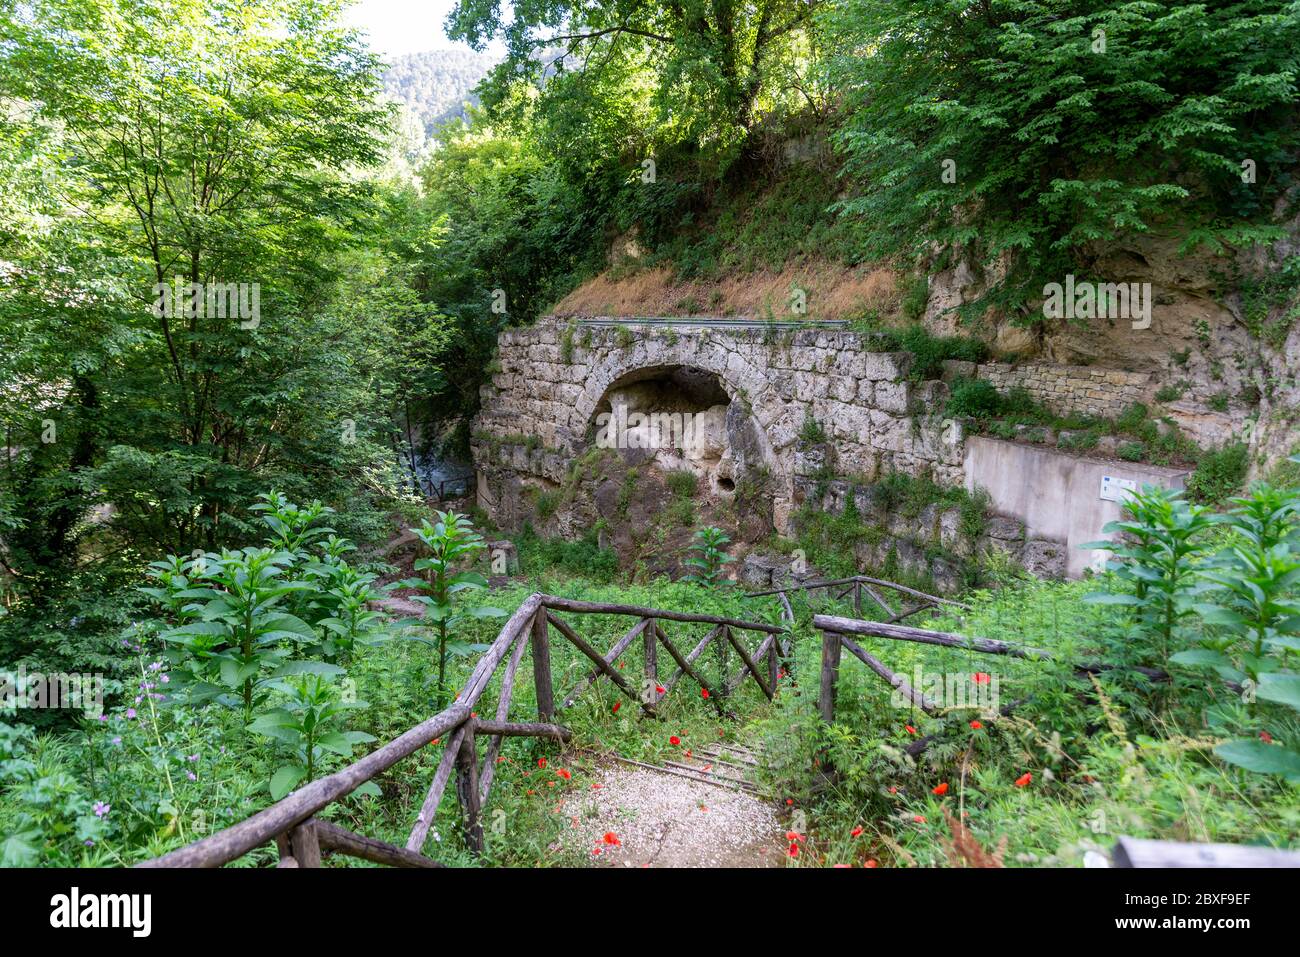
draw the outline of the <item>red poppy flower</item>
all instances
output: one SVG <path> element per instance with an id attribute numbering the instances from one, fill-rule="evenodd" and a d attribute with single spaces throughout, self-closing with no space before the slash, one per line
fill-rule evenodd
<path id="1" fill-rule="evenodd" d="M 970 727 L 974 730 L 978 730 L 982 728 L 982 723 L 977 720 L 972 720 L 970 723 Z"/>
<path id="2" fill-rule="evenodd" d="M 595 846 L 592 851 L 593 856 L 599 856 L 602 850 L 600 846 Z"/>
<path id="3" fill-rule="evenodd" d="M 543 769 L 547 768 L 547 759 L 544 757 L 538 759 L 537 764 L 538 768 Z"/>
<path id="4" fill-rule="evenodd" d="M 692 750 L 688 748 L 685 752 L 685 756 L 689 758 L 692 757 Z"/>
<path id="5" fill-rule="evenodd" d="M 432 745 L 436 745 L 440 743 L 440 738 L 434 738 L 430 741 Z"/>
<path id="6" fill-rule="evenodd" d="M 657 694 L 662 694 L 666 693 L 665 688 L 661 685 L 656 685 L 655 689 Z"/>
<path id="7" fill-rule="evenodd" d="M 497 756 L 496 763 L 500 764 L 507 760 L 505 756 Z"/>
<path id="8" fill-rule="evenodd" d="M 910 725 L 905 725 L 905 730 L 909 733 L 914 735 L 917 733 L 917 729 L 913 726 L 909 724 Z"/>
<path id="9" fill-rule="evenodd" d="M 621 701 L 618 701 L 613 704 L 612 713 L 617 713 L 621 706 Z"/>
<path id="10" fill-rule="evenodd" d="M 847 868 L 851 868 L 850 864 L 837 863 L 832 865 L 833 869 Z"/>
<path id="11" fill-rule="evenodd" d="M 1014 783 L 1016 787 L 1024 787 L 1030 784 L 1033 780 L 1032 773 L 1027 772 L 1017 779 Z"/>
<path id="12" fill-rule="evenodd" d="M 926 824 L 926 817 L 919 815 L 914 815 L 913 819 L 915 823 L 922 824 Z"/>
<path id="13" fill-rule="evenodd" d="M 932 789 L 932 793 L 938 796 L 941 796 L 947 793 L 949 786 L 948 782 L 942 782 Z"/>
<path id="14" fill-rule="evenodd" d="M 788 798 L 786 799 L 786 803 L 789 807 L 789 805 L 793 805 L 794 802 L 792 798 Z"/>
<path id="15" fill-rule="evenodd" d="M 868 868 L 878 868 L 878 862 L 874 859 L 869 859 L 865 862 L 864 866 Z"/>
<path id="16" fill-rule="evenodd" d="M 625 668 L 625 662 L 619 662 L 619 666 L 620 670 L 624 670 Z"/>
<path id="17" fill-rule="evenodd" d="M 792 842 L 789 846 L 788 851 L 788 855 L 792 858 L 798 857 L 799 852 L 799 848 L 797 844 Z"/>
<path id="18" fill-rule="evenodd" d="M 889 786 L 888 790 L 890 794 L 896 794 L 898 789 L 897 786 Z"/>
<path id="19" fill-rule="evenodd" d="M 972 680 L 978 684 L 988 684 L 992 677 L 987 673 L 981 672 L 977 672 L 972 675 Z"/>
<path id="20" fill-rule="evenodd" d="M 855 838 L 859 836 L 863 833 L 863 827 L 859 825 L 854 828 L 851 832 L 851 836 Z"/>
<path id="21" fill-rule="evenodd" d="M 531 796 L 535 794 L 535 790 L 529 788 L 526 792 L 527 796 Z"/>
<path id="22" fill-rule="evenodd" d="M 1272 743 L 1273 739 L 1272 735 L 1266 730 L 1259 733 L 1259 737 L 1263 742 L 1268 743 Z"/>
<path id="23" fill-rule="evenodd" d="M 791 831 L 787 831 L 785 836 L 787 841 L 793 843 L 799 842 L 803 840 L 803 836 L 792 830 Z"/>
<path id="24" fill-rule="evenodd" d="M 702 773 L 707 773 L 711 771 L 712 765 L 711 764 L 707 764 L 701 769 Z"/>
<path id="25" fill-rule="evenodd" d="M 621 846 L 621 841 L 614 832 L 606 832 L 603 837 L 603 841 L 606 845 Z"/>
<path id="26" fill-rule="evenodd" d="M 669 737 L 670 745 L 674 746 L 678 746 L 682 743 L 679 737 L 675 735 Z"/>
<path id="27" fill-rule="evenodd" d="M 701 697 L 707 700 L 710 696 L 709 692 L 707 688 L 701 688 Z"/>
<path id="28" fill-rule="evenodd" d="M 570 771 L 566 769 L 557 769 L 557 775 L 565 780 L 570 780 L 572 776 Z"/>
<path id="29" fill-rule="evenodd" d="M 554 787 L 556 782 L 553 780 L 547 782 L 547 786 L 548 788 L 552 788 Z"/>
<path id="30" fill-rule="evenodd" d="M 592 788 L 594 790 L 603 788 L 603 785 L 600 783 L 593 783 Z"/>

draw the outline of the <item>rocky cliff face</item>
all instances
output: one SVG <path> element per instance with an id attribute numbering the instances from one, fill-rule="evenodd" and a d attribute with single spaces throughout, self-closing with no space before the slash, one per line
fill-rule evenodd
<path id="1" fill-rule="evenodd" d="M 976 330 L 1004 360 L 1148 376 L 1152 387 L 1143 400 L 1204 447 L 1242 441 L 1250 445 L 1256 475 L 1285 457 L 1300 440 L 1300 323 L 1289 320 L 1298 305 L 1297 290 L 1278 281 L 1300 250 L 1295 240 L 1282 241 L 1269 250 L 1238 256 L 1183 251 L 1175 239 L 1154 238 L 1095 252 L 1086 277 L 1114 283 L 1149 284 L 1151 299 L 1150 324 L 1125 318 L 1056 319 L 988 314 Z M 997 270 L 982 271 L 961 262 L 931 277 L 924 323 L 934 331 L 949 334 L 959 331 L 954 308 L 976 301 L 997 277 Z"/>

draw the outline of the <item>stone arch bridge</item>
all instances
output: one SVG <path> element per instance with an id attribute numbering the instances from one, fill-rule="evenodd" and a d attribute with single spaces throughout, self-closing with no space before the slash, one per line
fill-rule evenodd
<path id="1" fill-rule="evenodd" d="M 947 389 L 942 382 L 912 383 L 908 378 L 910 354 L 872 351 L 862 334 L 840 327 L 715 320 L 568 320 L 549 316 L 531 327 L 504 331 L 499 338 L 498 368 L 482 392 L 482 410 L 474 424 L 472 444 L 478 477 L 477 500 L 499 526 L 513 530 L 528 518 L 528 490 L 559 489 L 576 460 L 599 440 L 600 412 L 710 412 L 721 418 L 715 445 L 700 460 L 684 459 L 685 465 L 705 474 L 714 469 L 714 489 L 726 489 L 749 470 L 764 469 L 771 493 L 773 526 L 784 533 L 800 497 L 800 479 L 815 480 L 836 472 L 869 481 L 884 472 L 926 473 L 946 483 L 961 482 L 963 449 L 940 415 Z M 822 442 L 800 441 L 809 419 L 825 434 Z"/>

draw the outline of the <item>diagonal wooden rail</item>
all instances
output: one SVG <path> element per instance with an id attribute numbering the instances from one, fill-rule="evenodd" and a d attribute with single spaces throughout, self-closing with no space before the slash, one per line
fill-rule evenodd
<path id="1" fill-rule="evenodd" d="M 728 714 L 720 699 L 729 688 L 713 689 L 693 663 L 711 642 L 723 640 L 739 652 L 746 672 L 770 700 L 774 692 L 779 663 L 791 650 L 787 629 L 765 623 L 628 605 L 579 601 L 535 592 L 521 603 L 483 654 L 452 705 L 345 768 L 313 782 L 234 826 L 137 866 L 146 867 L 219 867 L 273 841 L 279 850 L 280 868 L 320 867 L 323 850 L 399 867 L 439 867 L 423 850 L 439 806 L 454 776 L 466 844 L 477 853 L 485 849 L 480 809 L 488 802 L 502 739 L 511 736 L 549 737 L 567 743 L 572 733 L 554 720 L 556 710 L 550 644 L 552 627 L 595 666 L 562 702 L 567 709 L 589 688 L 605 677 L 650 717 L 657 717 L 657 705 L 683 676 L 689 676 L 705 691 L 720 714 Z M 357 834 L 315 815 L 402 760 L 444 738 L 448 741 L 404 848 Z M 557 614 L 631 617 L 638 620 L 604 656 Z M 538 721 L 510 722 L 509 713 L 523 654 L 531 650 Z M 614 665 L 639 636 L 644 640 L 644 675 L 639 692 Z M 713 626 L 688 655 L 683 655 L 664 630 L 664 622 Z M 505 664 L 494 719 L 478 718 L 475 708 L 501 665 Z M 680 667 L 666 686 L 659 684 L 657 648 L 663 646 Z M 736 633 L 763 633 L 764 639 L 751 654 Z M 488 737 L 486 754 L 480 758 L 478 738 Z"/>
<path id="2" fill-rule="evenodd" d="M 852 595 L 854 612 L 860 618 L 862 614 L 864 593 L 889 616 L 888 623 L 898 622 L 928 608 L 951 607 L 969 610 L 970 606 L 962 602 L 933 595 L 890 581 L 863 575 L 856 575 L 845 578 L 829 580 L 811 580 L 744 595 L 747 599 L 777 595 L 788 608 L 787 594 L 796 591 L 810 592 L 823 589 L 837 601 Z M 913 600 L 911 604 L 898 610 L 881 595 L 884 590 L 890 590 Z"/>
<path id="3" fill-rule="evenodd" d="M 858 646 L 851 636 L 880 638 L 964 649 L 982 654 L 1006 656 L 1031 660 L 1055 660 L 1057 656 L 1046 650 L 1008 642 L 894 624 L 817 614 L 812 622 L 822 635 L 822 657 L 817 708 L 827 724 L 834 721 L 836 694 L 842 651 L 847 650 L 897 691 L 903 698 L 928 715 L 938 715 L 942 709 L 878 659 Z M 1102 662 L 1075 662 L 1071 664 L 1076 674 L 1093 674 L 1116 669 L 1130 670 L 1156 682 L 1169 681 L 1168 674 L 1158 669 L 1135 665 L 1114 665 Z M 916 757 L 933 739 L 928 736 L 910 745 L 907 752 Z M 1016 701 L 998 710 L 1004 716 L 1025 701 Z"/>
<path id="4" fill-rule="evenodd" d="M 848 650 L 912 704 L 929 715 L 939 714 L 943 709 L 855 643 L 851 636 L 898 640 L 963 649 L 986 655 L 999 655 L 1032 660 L 1056 660 L 1058 656 L 1045 650 L 1009 642 L 898 625 L 818 614 L 813 617 L 814 626 L 821 631 L 823 642 L 818 706 L 822 718 L 829 724 L 834 720 L 837 682 L 842 650 Z M 1121 835 L 1112 853 L 1113 867 L 1300 867 L 1300 854 L 1289 851 L 1221 844 L 1203 844 L 1142 840 Z M 1163 670 L 1141 666 L 1078 661 L 1069 663 L 1077 676 L 1121 669 L 1135 672 L 1156 683 L 1171 680 Z M 928 734 L 907 746 L 906 753 L 917 758 L 936 738 Z M 1023 698 L 1000 707 L 997 713 L 1005 717 L 1031 699 Z M 823 768 L 830 764 L 823 758 Z"/>

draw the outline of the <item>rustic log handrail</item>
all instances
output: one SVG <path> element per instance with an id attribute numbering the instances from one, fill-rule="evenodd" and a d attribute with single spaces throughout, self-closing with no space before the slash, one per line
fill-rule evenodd
<path id="1" fill-rule="evenodd" d="M 1046 650 L 1008 642 L 895 624 L 817 614 L 812 622 L 822 635 L 822 661 L 818 699 L 818 710 L 823 720 L 830 724 L 834 720 L 836 692 L 842 650 L 847 650 L 916 707 L 931 717 L 944 710 L 879 660 L 862 649 L 851 639 L 850 635 L 900 640 L 1030 660 L 1059 661 L 1060 656 Z M 1071 665 L 1076 674 L 1093 674 L 1114 670 L 1127 670 L 1141 674 L 1153 681 L 1169 681 L 1169 675 L 1162 670 L 1138 665 L 1117 665 L 1101 662 L 1076 662 Z M 933 736 L 927 736 L 908 746 L 907 752 L 915 758 L 933 740 Z M 998 713 L 1004 717 L 1028 698 L 1000 708 Z"/>
<path id="2" fill-rule="evenodd" d="M 710 691 L 711 704 L 727 714 L 692 662 L 710 642 L 722 634 L 740 652 L 756 682 L 770 698 L 772 689 L 759 672 L 758 662 L 767 659 L 768 674 L 774 676 L 786 629 L 765 623 L 618 604 L 587 602 L 534 593 L 520 604 L 482 655 L 451 705 L 344 768 L 312 782 L 231 827 L 136 866 L 145 867 L 219 867 L 273 841 L 279 850 L 279 868 L 319 867 L 322 849 L 399 867 L 440 867 L 422 851 L 443 795 L 454 774 L 467 846 L 481 852 L 484 840 L 480 810 L 487 800 L 503 737 L 530 736 L 569 742 L 573 732 L 551 720 L 555 710 L 548 626 L 552 626 L 596 665 L 594 673 L 565 700 L 566 706 L 594 682 L 605 676 L 654 717 L 656 701 L 644 701 L 612 664 L 641 635 L 645 637 L 647 679 L 658 680 L 654 650 L 662 644 L 681 667 L 663 694 L 685 674 Z M 448 742 L 405 848 L 349 831 L 316 815 L 402 760 L 446 736 Z M 641 620 L 604 657 L 555 613 L 635 616 Z M 538 722 L 512 722 L 507 719 L 516 677 L 525 648 L 533 653 Z M 659 621 L 709 624 L 715 626 L 689 655 L 683 656 L 664 633 Z M 474 708 L 508 655 L 494 719 L 476 717 Z M 729 629 L 762 633 L 767 636 L 753 655 L 749 655 Z M 480 735 L 490 736 L 486 757 L 480 758 L 476 741 Z"/>
<path id="3" fill-rule="evenodd" d="M 1056 660 L 1059 656 L 1047 650 L 996 640 L 886 623 L 815 614 L 814 624 L 819 630 L 915 642 L 1033 660 Z M 1097 673 L 1112 670 L 1131 670 L 1156 681 L 1168 681 L 1170 676 L 1162 670 L 1138 665 L 1116 665 L 1100 662 L 1082 662 L 1075 665 L 1077 672 Z"/>
<path id="4" fill-rule="evenodd" d="M 783 628 L 765 623 L 722 617 L 611 603 L 590 602 L 549 596 L 543 596 L 546 607 L 552 610 L 594 614 L 622 615 L 688 623 L 701 623 L 717 625 L 725 625 L 742 630 L 759 631 L 776 634 L 785 632 Z"/>
<path id="5" fill-rule="evenodd" d="M 947 606 L 970 610 L 971 606 L 963 602 L 934 595 L 894 582 L 863 575 L 856 575 L 838 579 L 805 581 L 757 592 L 747 593 L 744 598 L 753 598 L 787 594 L 791 592 L 833 588 L 848 585 L 849 589 L 839 597 L 843 597 L 850 591 L 854 592 L 854 606 L 856 612 L 861 613 L 861 592 L 866 591 L 870 597 L 890 615 L 901 619 L 927 607 Z M 893 609 L 875 590 L 872 586 L 890 589 L 920 600 L 920 604 L 901 614 L 895 613 Z"/>
<path id="6" fill-rule="evenodd" d="M 1120 835 L 1112 852 L 1114 867 L 1128 868 L 1300 868 L 1300 852 L 1271 848 L 1215 843 L 1193 843 L 1138 839 Z"/>

